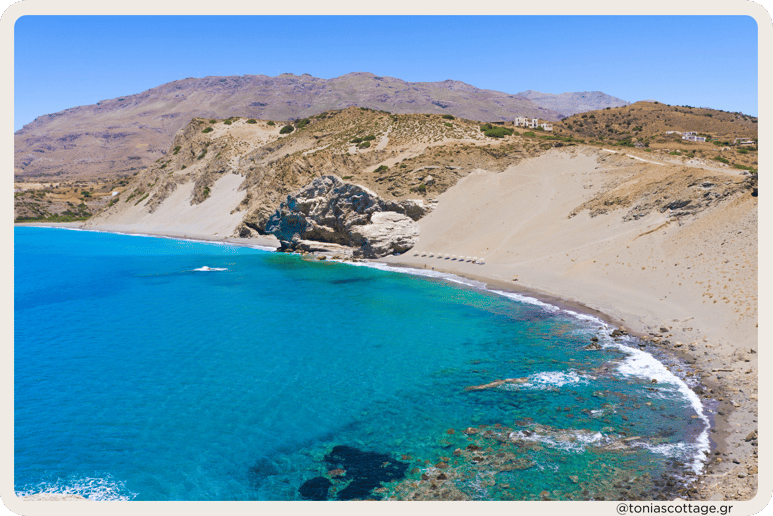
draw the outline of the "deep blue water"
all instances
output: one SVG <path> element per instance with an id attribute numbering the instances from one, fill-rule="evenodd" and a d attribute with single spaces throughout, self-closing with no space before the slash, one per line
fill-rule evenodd
<path id="1" fill-rule="evenodd" d="M 446 280 L 336 263 L 304 261 L 299 257 L 240 247 L 167 239 L 44 228 L 16 228 L 14 245 L 15 489 L 21 494 L 45 491 L 72 492 L 96 499 L 171 500 L 296 500 L 305 481 L 321 476 L 335 480 L 331 498 L 346 485 L 327 472 L 333 467 L 324 457 L 337 445 L 390 456 L 406 466 L 404 482 L 419 480 L 438 463 L 449 463 L 455 488 L 469 497 L 483 499 L 531 499 L 547 492 L 554 498 L 621 497 L 612 484 L 622 481 L 657 487 L 667 475 L 698 470 L 706 442 L 706 421 L 691 390 L 650 356 L 612 341 L 596 319 Z M 472 443 L 501 463 L 515 456 L 529 461 L 508 469 L 471 459 L 466 447 Z M 465 388 L 511 378 L 526 379 L 480 391 Z M 595 334 L 601 338 L 602 350 L 584 349 Z M 378 497 L 407 489 L 390 484 Z"/>

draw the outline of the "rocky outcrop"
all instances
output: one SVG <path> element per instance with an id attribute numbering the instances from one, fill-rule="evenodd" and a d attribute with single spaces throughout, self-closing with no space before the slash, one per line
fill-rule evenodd
<path id="1" fill-rule="evenodd" d="M 307 249 L 308 240 L 351 247 L 355 257 L 376 258 L 409 250 L 418 241 L 419 229 L 416 221 L 430 211 L 421 200 L 385 201 L 373 192 L 361 186 L 345 182 L 336 176 L 330 175 L 317 178 L 296 193 L 288 197 L 266 223 L 266 232 L 274 235 L 280 240 L 283 249 Z"/>

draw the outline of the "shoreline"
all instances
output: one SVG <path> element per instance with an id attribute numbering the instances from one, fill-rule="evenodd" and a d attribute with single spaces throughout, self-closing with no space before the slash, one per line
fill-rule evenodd
<path id="1" fill-rule="evenodd" d="M 611 327 L 625 331 L 629 335 L 646 344 L 645 352 L 651 355 L 682 382 L 686 381 L 683 376 L 661 361 L 664 356 L 674 359 L 677 364 L 671 364 L 674 368 L 687 367 L 702 388 L 698 394 L 705 415 L 709 420 L 708 434 L 710 447 L 701 471 L 687 487 L 697 490 L 697 496 L 685 499 L 699 501 L 718 501 L 727 500 L 728 489 L 718 493 L 716 485 L 707 486 L 714 476 L 725 476 L 722 466 L 735 460 L 741 461 L 723 434 L 733 427 L 728 416 L 738 407 L 728 399 L 728 391 L 725 386 L 711 378 L 711 372 L 696 363 L 699 355 L 691 353 L 686 348 L 674 348 L 665 343 L 655 341 L 647 330 L 629 319 L 624 321 L 600 309 L 591 307 L 575 299 L 563 298 L 533 287 L 513 284 L 492 276 L 462 272 L 457 269 L 432 267 L 433 271 L 465 278 L 484 284 L 487 291 L 496 290 L 526 296 L 562 309 L 596 317 Z M 372 261 L 396 268 L 408 268 L 418 270 L 426 270 L 426 264 L 409 259 L 398 261 L 390 261 L 391 256 Z M 758 487 L 755 482 L 753 494 L 746 499 L 751 499 L 756 496 Z M 730 457 L 726 462 L 719 455 Z"/>
<path id="2" fill-rule="evenodd" d="M 619 318 L 601 309 L 592 307 L 574 298 L 559 296 L 535 287 L 505 281 L 485 265 L 464 264 L 474 267 L 473 271 L 461 270 L 457 267 L 447 268 L 432 267 L 432 271 L 456 276 L 484 284 L 487 291 L 496 290 L 526 296 L 563 310 L 593 316 L 610 327 L 624 330 L 627 334 L 656 349 L 658 353 L 675 358 L 678 365 L 689 368 L 703 389 L 697 393 L 709 423 L 708 432 L 710 447 L 707 458 L 699 475 L 686 486 L 693 496 L 685 498 L 690 500 L 715 501 L 731 499 L 732 487 L 717 492 L 717 485 L 708 485 L 717 477 L 726 477 L 725 469 L 728 463 L 743 464 L 741 455 L 732 447 L 725 435 L 733 429 L 729 416 L 738 408 L 736 403 L 729 399 L 729 392 L 722 383 L 714 380 L 711 371 L 702 364 L 696 364 L 702 356 L 682 346 L 676 348 L 669 345 L 670 340 L 654 338 L 641 320 L 637 322 L 635 314 L 627 314 L 627 318 Z M 275 238 L 266 236 L 246 239 L 233 237 L 154 231 L 128 232 L 111 228 L 85 227 L 83 223 L 15 223 L 13 227 L 46 227 L 184 240 L 277 250 L 279 246 Z M 386 265 L 395 268 L 410 268 L 418 270 L 427 270 L 427 260 L 413 260 L 405 253 L 399 257 L 390 256 L 375 260 L 361 260 L 367 263 Z M 665 368 L 684 383 L 685 379 L 667 365 L 658 360 Z M 755 479 L 751 496 L 742 499 L 750 499 L 756 496 L 758 487 Z M 653 356 L 651 348 L 642 350 Z M 756 459 L 754 465 L 756 478 Z"/>

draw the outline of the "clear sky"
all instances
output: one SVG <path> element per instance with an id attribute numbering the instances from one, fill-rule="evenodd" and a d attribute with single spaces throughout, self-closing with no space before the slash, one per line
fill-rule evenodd
<path id="1" fill-rule="evenodd" d="M 530 89 L 543 92 L 600 91 L 630 101 L 652 99 L 669 104 L 707 107 L 758 115 L 757 26 L 755 19 L 744 16 L 333 16 L 318 17 L 218 16 L 143 17 L 139 16 L 24 16 L 16 22 L 14 32 L 14 131 L 41 115 L 139 92 L 180 78 L 256 74 L 274 76 L 286 72 L 332 78 L 351 72 L 370 72 L 414 82 L 456 79 L 478 87 L 512 93 Z"/>

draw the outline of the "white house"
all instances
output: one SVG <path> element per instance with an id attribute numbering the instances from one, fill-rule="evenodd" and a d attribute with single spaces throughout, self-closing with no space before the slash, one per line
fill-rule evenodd
<path id="1" fill-rule="evenodd" d="M 705 142 L 707 138 L 703 137 L 698 137 L 696 132 L 686 132 L 682 133 L 682 139 L 687 141 L 700 142 Z"/>
<path id="2" fill-rule="evenodd" d="M 553 128 L 552 124 L 546 122 L 546 123 L 541 124 L 541 127 L 546 131 L 552 131 L 553 129 Z"/>
<path id="3" fill-rule="evenodd" d="M 538 118 L 529 119 L 526 117 L 516 117 L 514 123 L 516 127 L 522 126 L 520 127 L 535 128 L 540 127 L 539 120 Z"/>

